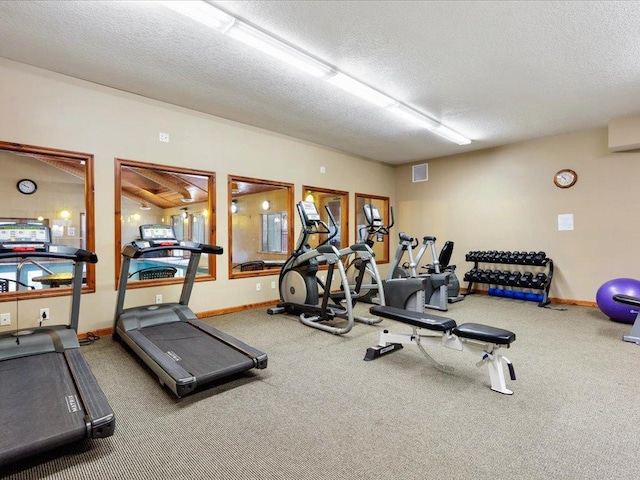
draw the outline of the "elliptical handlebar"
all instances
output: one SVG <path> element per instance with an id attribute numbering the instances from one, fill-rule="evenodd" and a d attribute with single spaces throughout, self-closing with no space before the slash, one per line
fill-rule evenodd
<path id="1" fill-rule="evenodd" d="M 367 231 L 367 241 L 372 241 L 370 237 L 377 236 L 388 236 L 390 233 L 390 229 L 394 226 L 395 222 L 393 207 L 390 207 L 390 219 L 391 221 L 389 225 L 385 225 L 382 223 L 382 219 L 377 208 L 370 203 L 364 205 L 363 208 L 367 225 L 360 228 L 358 232 Z"/>
<path id="2" fill-rule="evenodd" d="M 327 212 L 331 227 L 322 221 L 313 202 L 301 202 L 297 203 L 298 213 L 303 225 L 303 236 L 300 240 L 298 250 L 300 246 L 305 245 L 310 235 L 319 234 L 328 236 L 321 242 L 319 242 L 318 246 L 327 244 L 331 240 L 337 236 L 338 232 L 338 228 L 337 223 L 328 206 L 324 205 Z"/>

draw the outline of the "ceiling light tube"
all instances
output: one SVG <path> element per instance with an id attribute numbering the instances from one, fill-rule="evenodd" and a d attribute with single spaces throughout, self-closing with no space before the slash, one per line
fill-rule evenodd
<path id="1" fill-rule="evenodd" d="M 182 1 L 160 1 L 161 4 L 177 12 L 218 31 L 224 33 L 235 23 L 236 19 L 232 16 L 223 11 L 218 9 L 207 3 L 199 0 L 196 1 L 188 0 Z"/>
<path id="2" fill-rule="evenodd" d="M 388 110 L 410 122 L 427 129 L 432 130 L 440 126 L 440 123 L 421 113 L 403 104 L 398 104 L 388 108 Z"/>
<path id="3" fill-rule="evenodd" d="M 466 145 L 471 143 L 471 140 L 441 124 L 441 125 L 431 131 L 436 134 L 446 139 L 459 145 Z"/>
<path id="4" fill-rule="evenodd" d="M 398 102 L 392 98 L 346 75 L 340 72 L 327 79 L 328 82 L 352 94 L 383 108 L 387 108 L 396 105 Z"/>
<path id="5" fill-rule="evenodd" d="M 236 21 L 234 25 L 226 31 L 227 35 L 236 39 L 260 51 L 287 63 L 315 77 L 324 78 L 335 74 L 335 71 L 327 65 L 267 34 L 241 21 Z"/>

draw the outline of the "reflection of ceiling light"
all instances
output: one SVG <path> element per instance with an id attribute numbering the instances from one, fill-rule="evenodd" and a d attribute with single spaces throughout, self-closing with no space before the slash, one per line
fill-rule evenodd
<path id="1" fill-rule="evenodd" d="M 182 211 L 181 216 L 186 219 L 188 215 L 188 209 L 185 207 L 184 207 L 180 209 Z"/>
<path id="2" fill-rule="evenodd" d="M 232 214 L 233 213 L 237 213 L 238 209 L 237 200 L 232 200 L 232 203 L 230 209 Z"/>
<path id="3" fill-rule="evenodd" d="M 181 198 L 181 202 L 186 203 L 190 203 L 194 202 L 194 199 L 192 198 L 183 198 L 185 197 Z"/>
<path id="4" fill-rule="evenodd" d="M 139 208 L 141 209 L 139 210 L 143 210 L 146 211 L 151 209 L 151 207 L 147 204 L 141 204 Z"/>
<path id="5" fill-rule="evenodd" d="M 305 201 L 310 202 L 314 202 L 314 198 L 312 194 L 310 193 L 306 196 Z"/>
<path id="6" fill-rule="evenodd" d="M 269 210 L 270 206 L 270 202 L 268 200 L 264 200 L 262 204 L 262 209 L 266 211 L 267 210 Z"/>
<path id="7" fill-rule="evenodd" d="M 62 210 L 60 213 L 60 217 L 66 220 L 66 219 L 70 218 L 71 213 L 67 210 Z"/>

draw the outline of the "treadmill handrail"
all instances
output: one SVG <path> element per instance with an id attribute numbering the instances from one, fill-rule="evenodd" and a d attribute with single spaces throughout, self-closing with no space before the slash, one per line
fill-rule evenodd
<path id="1" fill-rule="evenodd" d="M 146 246 L 150 242 L 138 240 L 127 244 L 122 251 L 122 255 L 131 258 L 139 258 L 149 253 L 162 251 L 175 250 L 185 250 L 196 253 L 203 253 L 221 255 L 224 251 L 223 247 L 213 245 L 182 241 L 175 244 L 167 245 L 153 245 Z"/>
<path id="2" fill-rule="evenodd" d="M 83 249 L 61 245 L 56 245 L 50 244 L 45 246 L 46 250 L 10 250 L 0 249 L 0 259 L 15 258 L 28 258 L 33 257 L 50 258 L 71 260 L 77 262 L 94 263 L 98 262 L 97 254 Z"/>

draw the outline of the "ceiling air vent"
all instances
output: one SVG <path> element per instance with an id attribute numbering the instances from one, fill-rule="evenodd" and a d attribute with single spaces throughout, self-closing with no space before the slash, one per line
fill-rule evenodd
<path id="1" fill-rule="evenodd" d="M 414 165 L 412 168 L 412 179 L 413 183 L 418 182 L 428 181 L 428 164 L 424 163 L 426 164 Z"/>

